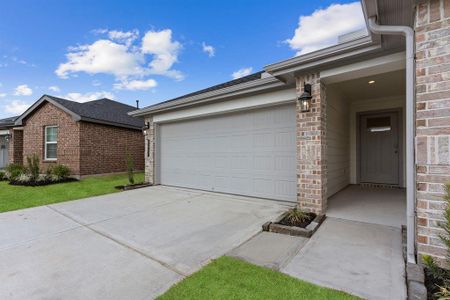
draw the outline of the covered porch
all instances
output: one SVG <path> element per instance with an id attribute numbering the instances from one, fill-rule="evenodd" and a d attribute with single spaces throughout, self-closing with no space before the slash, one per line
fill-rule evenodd
<path id="1" fill-rule="evenodd" d="M 326 214 L 330 217 L 341 219 L 389 226 L 398 228 L 406 224 L 406 193 L 404 189 L 392 188 L 365 187 L 360 185 L 350 185 L 339 192 L 328 198 L 328 208 Z"/>
<path id="2" fill-rule="evenodd" d="M 325 211 L 328 216 L 341 219 L 389 226 L 399 228 L 406 223 L 406 124 L 406 115 L 404 53 L 397 53 L 343 67 L 326 70 L 320 73 L 321 82 L 326 88 L 326 194 L 327 202 Z"/>

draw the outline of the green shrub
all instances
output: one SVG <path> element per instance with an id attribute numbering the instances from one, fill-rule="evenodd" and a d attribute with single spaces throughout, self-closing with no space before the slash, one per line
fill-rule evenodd
<path id="1" fill-rule="evenodd" d="M 440 235 L 440 238 L 446 248 L 447 254 L 444 263 L 446 268 L 441 268 L 437 262 L 429 255 L 423 255 L 422 257 L 425 264 L 428 270 L 434 278 L 440 284 L 436 284 L 438 289 L 438 291 L 434 295 L 435 299 L 450 299 L 450 235 L 450 182 L 445 186 L 446 194 L 443 199 L 446 203 L 446 207 L 444 211 L 444 215 L 445 221 L 439 224 L 441 228 L 445 231 L 445 234 Z"/>
<path id="2" fill-rule="evenodd" d="M 70 169 L 66 166 L 61 164 L 57 164 L 52 166 L 47 169 L 47 174 L 49 174 L 56 180 L 60 180 L 65 179 L 69 177 L 71 173 Z"/>
<path id="3" fill-rule="evenodd" d="M 131 154 L 127 153 L 126 157 L 127 167 L 128 180 L 130 185 L 132 185 L 135 183 L 134 176 L 134 163 L 133 158 Z"/>
<path id="4" fill-rule="evenodd" d="M 27 172 L 27 170 L 23 165 L 19 164 L 14 164 L 14 163 L 8 165 L 5 170 L 5 173 L 7 180 L 13 181 L 14 180 L 19 176 Z"/>
<path id="5" fill-rule="evenodd" d="M 6 172 L 2 170 L 0 170 L 0 181 L 4 181 L 7 180 Z"/>
<path id="6" fill-rule="evenodd" d="M 37 181 L 38 177 L 39 179 L 40 172 L 40 168 L 39 164 L 40 162 L 39 157 L 35 154 L 31 155 L 33 156 L 27 156 L 27 167 L 29 174 L 31 178 L 29 179 L 32 181 Z"/>

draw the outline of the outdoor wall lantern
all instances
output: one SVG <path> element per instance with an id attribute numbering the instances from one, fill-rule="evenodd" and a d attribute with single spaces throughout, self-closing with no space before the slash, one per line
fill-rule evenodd
<path id="1" fill-rule="evenodd" d="M 308 84 L 304 83 L 304 91 L 302 94 L 298 99 L 298 100 L 300 104 L 301 112 L 310 112 L 311 106 L 311 98 L 312 100 L 311 91 L 311 84 Z"/>
<path id="2" fill-rule="evenodd" d="M 6 142 L 9 142 L 11 138 L 11 134 L 6 134 L 5 137 Z"/>
<path id="3" fill-rule="evenodd" d="M 146 134 L 147 136 L 147 130 L 151 129 L 150 128 L 150 122 L 146 122 L 144 126 L 143 125 L 142 130 L 145 136 Z"/>

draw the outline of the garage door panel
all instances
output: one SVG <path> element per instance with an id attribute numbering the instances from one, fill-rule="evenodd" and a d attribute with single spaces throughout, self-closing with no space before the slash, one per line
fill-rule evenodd
<path id="1" fill-rule="evenodd" d="M 279 107 L 262 109 L 201 119 L 197 119 L 160 125 L 160 180 L 162 184 L 252 196 L 292 201 L 296 201 L 296 150 L 295 105 L 287 105 Z"/>

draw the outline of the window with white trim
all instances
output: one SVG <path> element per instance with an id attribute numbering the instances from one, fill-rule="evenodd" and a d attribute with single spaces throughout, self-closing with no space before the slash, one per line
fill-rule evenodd
<path id="1" fill-rule="evenodd" d="M 57 158 L 57 149 L 58 131 L 58 127 L 56 126 L 46 126 L 45 129 L 45 160 L 56 160 Z"/>

